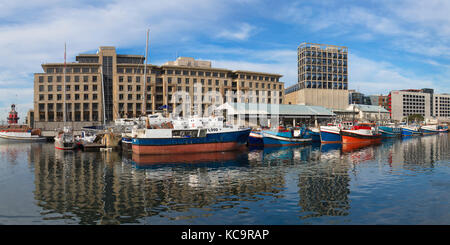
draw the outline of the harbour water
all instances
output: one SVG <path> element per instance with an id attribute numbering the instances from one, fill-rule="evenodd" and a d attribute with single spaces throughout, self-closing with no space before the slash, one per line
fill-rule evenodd
<path id="1" fill-rule="evenodd" d="M 229 224 L 233 225 L 246 224 L 266 225 L 339 224 L 450 224 L 450 146 L 448 133 L 421 137 L 383 140 L 382 144 L 349 148 L 334 144 L 278 148 L 252 149 L 242 152 L 235 152 L 141 157 L 121 152 L 67 152 L 55 150 L 52 143 L 0 143 L 0 224 L 148 224 Z"/>

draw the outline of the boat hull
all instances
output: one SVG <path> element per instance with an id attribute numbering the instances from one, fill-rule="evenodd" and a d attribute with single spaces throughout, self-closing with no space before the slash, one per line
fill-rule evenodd
<path id="1" fill-rule="evenodd" d="M 245 148 L 250 133 L 250 129 L 246 130 L 242 130 L 222 133 L 212 133 L 208 134 L 204 137 L 192 138 L 132 138 L 132 152 L 135 154 L 141 154 L 145 155 L 150 154 L 174 154 L 191 153 L 214 152 L 238 150 Z"/>
<path id="2" fill-rule="evenodd" d="M 248 140 L 248 145 L 253 146 L 260 146 L 264 144 L 263 139 L 263 137 L 261 133 L 259 132 L 252 132 L 254 131 L 250 132 Z"/>
<path id="3" fill-rule="evenodd" d="M 337 132 L 334 131 L 326 130 L 321 128 L 320 133 L 320 141 L 323 143 L 340 143 L 342 142 L 342 138 L 338 130 Z"/>
<path id="4" fill-rule="evenodd" d="M 401 130 L 402 136 L 420 136 L 422 133 L 420 131 L 407 128 L 402 128 L 402 132 Z"/>
<path id="5" fill-rule="evenodd" d="M 5 141 L 12 142 L 37 142 L 46 141 L 46 138 L 44 137 L 29 138 L 25 137 L 12 137 L 8 136 L 0 135 L 0 141 L 2 141 L 7 142 Z"/>
<path id="6" fill-rule="evenodd" d="M 421 129 L 422 134 L 426 135 L 433 134 L 437 134 L 439 133 L 439 129 L 438 126 L 422 126 Z"/>
<path id="7" fill-rule="evenodd" d="M 306 133 L 306 137 L 310 137 L 312 140 L 312 142 L 321 142 L 321 137 L 320 132 L 317 132 L 310 129 L 307 129 Z"/>
<path id="8" fill-rule="evenodd" d="M 357 133 L 344 130 L 342 130 L 341 133 L 342 138 L 342 142 L 343 144 L 354 143 L 362 144 L 363 143 L 380 143 L 382 138 L 381 139 L 381 134 L 371 135 L 363 134 L 359 134 Z"/>
<path id="9" fill-rule="evenodd" d="M 263 136 L 264 147 L 279 146 L 292 146 L 309 144 L 312 142 L 312 138 L 302 138 L 288 137 L 272 134 L 264 131 Z"/>
<path id="10" fill-rule="evenodd" d="M 379 126 L 379 131 L 381 134 L 383 138 L 391 138 L 400 137 L 401 135 L 401 128 L 395 128 L 391 127 Z"/>

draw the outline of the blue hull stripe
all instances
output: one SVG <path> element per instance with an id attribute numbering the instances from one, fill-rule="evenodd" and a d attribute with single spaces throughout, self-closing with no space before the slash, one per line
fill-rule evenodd
<path id="1" fill-rule="evenodd" d="M 338 142 L 342 141 L 342 138 L 340 134 L 332 133 L 321 131 L 320 133 L 321 141 L 324 142 Z"/>

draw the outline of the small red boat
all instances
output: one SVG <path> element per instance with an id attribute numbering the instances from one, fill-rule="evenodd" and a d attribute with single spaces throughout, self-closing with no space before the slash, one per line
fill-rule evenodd
<path id="1" fill-rule="evenodd" d="M 341 133 L 342 139 L 342 143 L 380 143 L 382 138 L 375 125 L 376 124 L 362 123 L 355 126 L 352 126 L 351 129 L 341 130 L 340 135 Z"/>

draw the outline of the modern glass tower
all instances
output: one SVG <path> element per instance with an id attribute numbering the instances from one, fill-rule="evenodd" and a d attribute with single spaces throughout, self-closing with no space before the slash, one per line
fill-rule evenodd
<path id="1" fill-rule="evenodd" d="M 303 43 L 298 46 L 298 83 L 285 89 L 286 103 L 296 104 L 317 105 L 333 109 L 346 109 L 348 105 L 348 48 L 343 46 L 329 45 L 325 44 Z"/>

